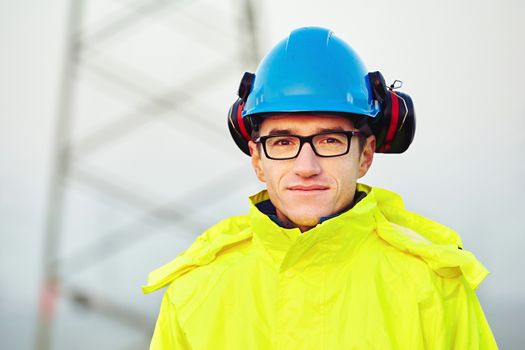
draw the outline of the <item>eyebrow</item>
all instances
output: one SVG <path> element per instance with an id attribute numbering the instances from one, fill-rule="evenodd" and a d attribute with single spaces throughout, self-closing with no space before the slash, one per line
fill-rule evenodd
<path id="1" fill-rule="evenodd" d="M 273 129 L 269 131 L 269 135 L 289 135 L 296 134 L 290 129 Z M 339 126 L 331 128 L 320 128 L 314 132 L 314 134 L 318 133 L 331 132 L 335 132 L 348 131 L 343 128 Z"/>
<path id="2" fill-rule="evenodd" d="M 321 132 L 332 132 L 348 131 L 343 128 L 339 126 L 338 127 L 328 128 L 322 128 L 318 131 Z"/>
<path id="3" fill-rule="evenodd" d="M 269 135 L 288 135 L 292 134 L 292 131 L 289 129 L 273 129 L 269 131 Z"/>

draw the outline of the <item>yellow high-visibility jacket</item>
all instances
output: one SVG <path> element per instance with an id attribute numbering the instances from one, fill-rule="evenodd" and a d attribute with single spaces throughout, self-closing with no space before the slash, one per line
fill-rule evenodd
<path id="1" fill-rule="evenodd" d="M 229 218 L 212 227 L 198 238 L 192 246 L 173 261 L 151 273 L 143 292 L 148 293 L 168 285 L 162 303 L 150 349 L 236 350 L 255 349 L 376 349 L 380 350 L 445 349 L 498 349 L 474 291 L 488 273 L 472 253 L 462 249 L 461 239 L 453 230 L 404 209 L 402 198 L 391 192 L 358 184 L 358 190 L 368 194 L 350 210 L 326 221 L 303 233 L 296 229 L 286 229 L 277 225 L 254 205 L 269 198 L 265 191 L 251 197 L 252 204 L 248 215 Z"/>

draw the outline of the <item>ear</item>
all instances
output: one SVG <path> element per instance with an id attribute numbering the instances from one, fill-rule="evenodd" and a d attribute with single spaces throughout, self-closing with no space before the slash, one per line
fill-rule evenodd
<path id="1" fill-rule="evenodd" d="M 376 139 L 374 135 L 370 135 L 372 136 L 367 137 L 365 145 L 363 147 L 359 162 L 359 173 L 358 177 L 360 178 L 364 176 L 368 171 L 372 163 L 375 150 L 376 146 Z"/>
<path id="2" fill-rule="evenodd" d="M 260 149 L 255 142 L 251 141 L 250 140 L 248 144 L 250 152 L 252 161 L 252 166 L 258 179 L 262 182 L 266 182 L 265 180 L 264 171 L 262 165 L 262 161 L 261 156 Z"/>

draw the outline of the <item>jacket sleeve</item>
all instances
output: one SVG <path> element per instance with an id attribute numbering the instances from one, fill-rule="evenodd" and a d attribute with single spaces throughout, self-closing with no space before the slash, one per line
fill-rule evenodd
<path id="1" fill-rule="evenodd" d="M 433 349 L 497 350 L 498 347 L 474 290 L 468 286 L 464 277 L 450 279 L 441 279 L 437 289 L 420 302 L 420 319 L 426 348 Z"/>
<path id="2" fill-rule="evenodd" d="M 182 350 L 191 349 L 180 326 L 175 306 L 170 299 L 168 290 L 166 291 L 163 298 L 159 314 L 150 346 L 150 350 Z"/>

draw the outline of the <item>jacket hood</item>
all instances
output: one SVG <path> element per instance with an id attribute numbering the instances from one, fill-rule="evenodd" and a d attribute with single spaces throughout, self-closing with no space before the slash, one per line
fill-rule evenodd
<path id="1" fill-rule="evenodd" d="M 371 189 L 367 186 L 363 186 L 371 190 L 369 194 L 373 194 L 379 209 L 375 215 L 378 225 L 378 235 L 388 243 L 400 250 L 419 257 L 424 260 L 435 273 L 446 278 L 454 278 L 463 275 L 470 288 L 476 289 L 489 272 L 477 259 L 472 253 L 463 249 L 463 245 L 459 234 L 450 228 L 405 209 L 401 197 L 393 192 L 377 188 Z"/>

